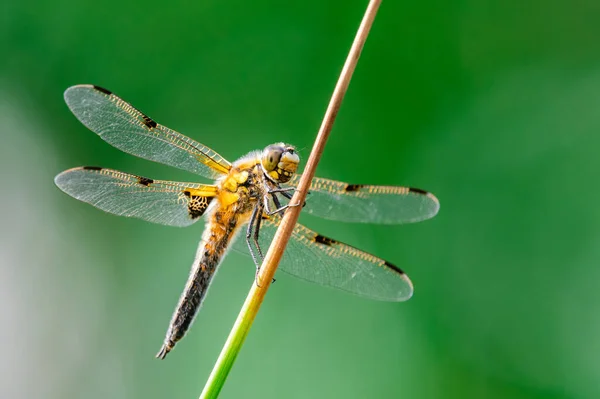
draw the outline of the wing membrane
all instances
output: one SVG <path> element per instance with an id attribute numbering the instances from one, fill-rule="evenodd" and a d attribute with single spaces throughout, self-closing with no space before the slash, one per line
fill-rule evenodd
<path id="1" fill-rule="evenodd" d="M 436 215 L 439 209 L 439 202 L 434 195 L 423 190 L 408 187 L 390 186 L 357 185 L 316 177 L 312 181 L 303 212 L 317 216 L 325 219 L 357 223 L 392 224 L 412 223 L 428 219 Z M 289 184 L 293 186 L 297 186 L 300 176 L 296 174 Z"/>
<path id="2" fill-rule="evenodd" d="M 55 177 L 55 183 L 64 192 L 77 199 L 90 204 L 104 211 L 120 216 L 133 217 L 160 224 L 175 226 L 187 226 L 192 224 L 200 218 L 216 193 L 216 187 L 211 185 L 205 185 L 194 183 L 184 183 L 155 180 L 109 169 L 90 167 L 81 167 L 65 171 Z"/>
<path id="3" fill-rule="evenodd" d="M 67 104 L 73 113 L 84 125 L 97 134 L 104 140 L 115 147 L 125 152 L 133 155 L 179 168 L 213 179 L 229 171 L 231 164 L 217 153 L 209 148 L 177 132 L 157 123 L 150 118 L 107 90 L 91 85 L 79 85 L 68 88 L 64 95 Z"/>
<path id="4" fill-rule="evenodd" d="M 395 266 L 377 257 L 350 246 L 323 236 L 298 223 L 294 229 L 290 240 L 284 254 L 279 269 L 299 278 L 322 285 L 331 287 L 361 296 L 373 299 L 387 301 L 403 301 L 409 299 L 412 295 L 413 289 L 411 281 L 405 273 Z M 264 217 L 262 222 L 259 242 L 264 253 L 267 249 L 281 220 L 278 216 Z M 247 245 L 243 237 L 235 241 L 234 247 L 237 251 L 249 255 Z"/>

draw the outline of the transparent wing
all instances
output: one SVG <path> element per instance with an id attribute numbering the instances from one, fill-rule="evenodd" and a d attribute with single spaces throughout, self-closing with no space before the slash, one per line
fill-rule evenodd
<path id="1" fill-rule="evenodd" d="M 439 209 L 439 202 L 434 195 L 423 190 L 408 187 L 363 185 L 352 184 L 316 177 L 312 181 L 303 211 L 309 214 L 330 220 L 358 223 L 389 224 L 413 223 L 431 218 L 436 215 Z M 290 186 L 297 186 L 301 176 L 297 175 L 289 182 Z"/>
<path id="2" fill-rule="evenodd" d="M 412 296 L 413 290 L 412 283 L 406 274 L 399 268 L 382 259 L 345 244 L 323 236 L 297 223 L 284 254 L 279 269 L 299 278 L 322 285 L 339 289 L 357 295 L 373 299 L 387 301 L 403 301 L 408 299 Z M 260 229 L 260 247 L 266 253 L 281 219 L 277 216 L 264 216 Z M 239 252 L 249 255 L 248 248 L 244 237 L 239 237 L 235 242 L 233 248 Z"/>
<path id="3" fill-rule="evenodd" d="M 200 218 L 216 194 L 216 187 L 211 185 L 205 185 L 194 183 L 184 183 L 155 180 L 109 169 L 93 167 L 81 167 L 64 171 L 55 177 L 55 183 L 64 192 L 77 199 L 90 204 L 104 211 L 120 216 L 133 217 L 160 224 L 175 226 L 187 226 L 192 224 Z"/>
<path id="4" fill-rule="evenodd" d="M 68 88 L 64 93 L 65 101 L 72 112 L 84 125 L 97 134 L 104 140 L 115 147 L 127 153 L 140 157 L 182 169 L 213 179 L 227 173 L 231 167 L 230 163 L 213 150 L 177 132 L 159 124 L 107 90 L 93 85 L 79 85 Z"/>

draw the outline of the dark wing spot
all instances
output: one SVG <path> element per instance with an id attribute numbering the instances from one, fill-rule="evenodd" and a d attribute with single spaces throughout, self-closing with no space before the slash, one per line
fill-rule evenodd
<path id="1" fill-rule="evenodd" d="M 322 244 L 328 246 L 330 246 L 337 243 L 338 242 L 334 240 L 324 236 L 317 234 L 314 239 L 316 243 Z"/>
<path id="2" fill-rule="evenodd" d="M 355 184 L 348 184 L 345 189 L 346 192 L 354 192 L 360 190 L 365 185 Z"/>
<path id="3" fill-rule="evenodd" d="M 81 168 L 84 170 L 90 170 L 99 171 L 103 169 L 102 167 L 92 166 L 85 166 Z"/>
<path id="4" fill-rule="evenodd" d="M 384 261 L 384 265 L 397 272 L 400 274 L 405 274 L 401 269 L 394 265 L 386 261 Z"/>
<path id="5" fill-rule="evenodd" d="M 144 177 L 138 177 L 138 180 L 139 184 L 146 186 L 148 186 L 154 182 L 153 179 L 148 178 Z"/>
<path id="6" fill-rule="evenodd" d="M 188 198 L 192 197 L 191 196 L 191 194 L 189 190 L 186 190 L 182 193 Z"/>
<path id="7" fill-rule="evenodd" d="M 196 219 L 202 216 L 203 212 L 191 207 L 188 208 L 188 209 L 190 216 L 192 219 Z"/>
<path id="8" fill-rule="evenodd" d="M 202 216 L 208 207 L 210 203 L 214 197 L 190 196 L 188 207 L 188 213 L 192 219 L 196 219 Z"/>
<path id="9" fill-rule="evenodd" d="M 409 192 L 412 192 L 420 194 L 426 195 L 429 193 L 426 191 L 421 189 L 409 187 Z"/>
<path id="10" fill-rule="evenodd" d="M 143 120 L 144 125 L 150 129 L 155 128 L 157 125 L 157 123 L 147 116 L 142 114 Z"/>
<path id="11" fill-rule="evenodd" d="M 98 86 L 93 85 L 95 86 L 93 86 L 95 90 L 99 91 L 108 96 L 110 96 L 112 93 L 108 90 Z"/>

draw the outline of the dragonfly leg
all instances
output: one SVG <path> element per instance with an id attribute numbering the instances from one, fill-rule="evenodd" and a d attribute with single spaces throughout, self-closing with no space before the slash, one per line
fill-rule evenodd
<path id="1" fill-rule="evenodd" d="M 256 231 L 255 223 L 260 222 L 262 215 L 262 206 L 256 206 L 253 211 L 250 220 L 248 224 L 246 235 L 246 240 L 250 253 L 255 264 L 257 271 L 257 275 L 260 268 L 260 266 L 263 259 L 263 256 L 259 246 L 255 231 Z M 256 251 L 255 250 L 252 245 L 252 239 L 254 235 L 254 242 L 257 244 Z M 258 259 L 256 253 L 257 251 L 260 258 L 260 262 Z"/>
<path id="2" fill-rule="evenodd" d="M 280 193 L 285 197 L 290 200 L 292 199 L 293 195 L 286 191 Z M 302 206 L 303 207 L 307 206 L 306 205 L 306 201 L 305 200 Z M 309 194 L 310 194 L 310 192 L 306 193 Z"/>
<path id="3" fill-rule="evenodd" d="M 295 191 L 296 189 L 296 187 L 283 187 L 285 188 L 277 187 L 279 188 L 271 189 L 267 192 L 270 194 L 275 193 L 281 193 L 288 198 L 292 199 L 291 198 L 291 194 L 289 194 L 289 191 Z"/>
<path id="4" fill-rule="evenodd" d="M 285 188 L 281 188 L 270 190 L 269 193 L 270 194 L 275 198 L 275 194 L 279 193 L 289 200 L 293 199 L 293 194 L 289 191 L 294 191 L 298 188 L 294 187 L 287 187 Z M 306 201 L 304 201 L 303 207 L 306 206 Z M 281 206 L 275 205 L 279 207 Z"/>
<path id="5" fill-rule="evenodd" d="M 260 287 L 259 276 L 262 260 L 263 262 L 264 258 L 260 244 L 258 240 L 262 218 L 263 206 L 257 206 L 253 211 L 247 230 L 246 239 L 247 244 L 256 267 L 255 281 L 258 287 Z M 257 251 L 260 258 L 260 263 L 257 259 L 256 254 L 252 245 L 251 238 L 254 243 L 256 251 Z M 273 277 L 273 283 L 275 280 Z"/>
<path id="6" fill-rule="evenodd" d="M 261 216 L 257 217 L 253 240 L 261 258 L 262 259 L 264 260 L 264 256 L 263 256 L 259 241 L 259 235 L 260 229 L 262 222 L 262 207 L 260 212 Z M 258 287 L 259 286 L 260 287 L 258 274 L 260 270 L 260 264 L 256 271 L 256 275 L 255 279 Z M 276 280 L 273 278 L 272 283 Z"/>
<path id="7" fill-rule="evenodd" d="M 288 187 L 282 188 L 277 185 L 273 188 L 266 186 L 266 191 L 268 195 L 266 195 L 263 197 L 265 212 L 270 216 L 279 213 L 282 217 L 289 204 L 282 206 L 277 195 L 281 193 L 283 195 L 287 198 L 291 199 L 292 195 L 287 192 L 295 190 L 295 187 Z M 271 210 L 271 207 L 269 201 L 269 195 L 270 195 L 276 208 L 275 210 Z"/>
<path id="8" fill-rule="evenodd" d="M 287 210 L 287 206 L 282 206 L 276 194 L 271 194 L 272 198 L 273 198 L 273 202 L 276 208 L 277 209 L 271 212 L 270 215 L 277 213 L 279 213 L 282 217 L 285 210 L 286 208 Z"/>
<path id="9" fill-rule="evenodd" d="M 254 229 L 253 240 L 262 261 L 263 260 L 264 262 L 264 258 L 260 244 L 258 240 L 259 238 L 259 234 L 262 221 L 262 207 L 260 207 L 260 212 L 257 212 L 258 214 L 256 218 L 256 225 Z"/>
<path id="10" fill-rule="evenodd" d="M 254 231 L 254 236 L 253 238 L 257 249 L 262 260 L 264 260 L 264 256 L 263 256 L 259 241 L 258 241 L 260 234 L 259 236 L 260 229 L 262 222 L 262 216 L 258 217 L 257 216 L 256 225 Z M 258 282 L 258 273 L 260 270 L 260 266 L 258 266 L 256 274 L 256 278 L 257 286 L 260 286 Z M 273 284 L 276 280 L 274 277 L 272 281 Z M 262 208 L 260 212 L 262 215 Z"/>
<path id="11" fill-rule="evenodd" d="M 269 216 L 279 213 L 281 217 L 282 215 L 283 217 L 284 212 L 287 208 L 292 207 L 298 206 L 301 204 L 287 204 L 282 206 L 277 196 L 276 195 L 272 195 L 273 201 L 277 209 L 273 210 L 270 210 L 270 208 L 267 204 L 266 208 L 266 212 Z M 268 200 L 265 202 L 268 203 Z"/>
<path id="12" fill-rule="evenodd" d="M 269 203 L 269 199 L 268 195 L 265 195 L 263 198 L 265 213 L 269 214 L 267 215 L 272 215 L 271 208 Z M 273 194 L 274 201 L 277 207 L 276 197 Z"/>
<path id="13" fill-rule="evenodd" d="M 282 191 L 279 193 L 288 199 L 291 200 L 293 195 L 287 191 Z"/>

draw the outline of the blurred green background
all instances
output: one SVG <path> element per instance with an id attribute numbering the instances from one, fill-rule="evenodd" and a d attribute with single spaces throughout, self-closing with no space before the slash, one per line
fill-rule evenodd
<path id="1" fill-rule="evenodd" d="M 431 221 L 407 226 L 356 226 L 302 217 L 303 222 L 326 235 L 357 245 L 404 268 L 415 283 L 415 296 L 406 303 L 376 303 L 279 274 L 220 397 L 231 398 L 600 398 L 600 296 L 595 288 L 600 277 L 600 223 L 598 171 L 600 167 L 600 4 L 596 1 L 465 1 L 383 2 L 317 173 L 322 176 L 355 183 L 409 185 L 433 191 L 441 201 L 441 213 Z M 110 89 L 156 120 L 210 146 L 231 160 L 278 140 L 296 144 L 305 160 L 367 1 L 149 1 L 112 0 L 97 2 L 11 0 L 2 4 L 0 80 L 0 165 L 3 181 L 0 199 L 0 342 L 0 397 L 7 398 L 197 398 L 254 277 L 253 264 L 237 254 L 229 254 L 189 335 L 165 361 L 154 360 L 192 260 L 203 226 L 176 229 L 108 215 L 63 194 L 53 184 L 54 175 L 77 165 L 100 165 L 155 178 L 198 181 L 197 176 L 129 156 L 109 146 L 77 121 L 64 104 L 62 93 L 70 84 L 93 83 Z"/>

